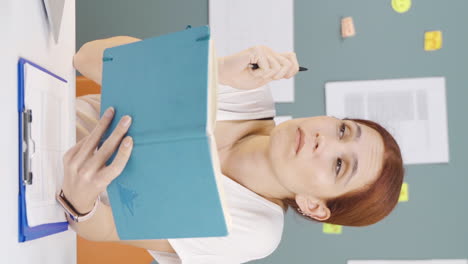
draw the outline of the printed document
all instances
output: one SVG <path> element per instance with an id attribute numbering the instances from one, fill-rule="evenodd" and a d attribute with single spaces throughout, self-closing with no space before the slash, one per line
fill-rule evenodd
<path id="1" fill-rule="evenodd" d="M 360 81 L 338 82 L 330 82 L 326 84 L 326 114 L 340 118 L 356 118 L 372 120 L 382 125 L 394 136 L 400 147 L 405 164 L 436 163 L 448 163 L 449 156 L 445 77 L 431 77 L 429 78 L 403 79 Z"/>

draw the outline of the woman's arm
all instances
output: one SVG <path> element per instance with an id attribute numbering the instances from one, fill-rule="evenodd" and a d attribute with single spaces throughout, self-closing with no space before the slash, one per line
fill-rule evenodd
<path id="1" fill-rule="evenodd" d="M 111 38 L 96 40 L 85 43 L 73 57 L 73 66 L 82 74 L 86 77 L 101 85 L 102 77 L 102 60 L 103 54 L 105 49 L 117 46 L 135 42 L 142 40 L 137 38 L 126 36 L 116 36 Z"/>
<path id="2" fill-rule="evenodd" d="M 95 241 L 118 241 L 119 238 L 116 232 L 116 229 L 111 209 L 109 206 L 101 202 L 99 203 L 96 213 L 89 219 L 85 221 L 77 223 L 68 217 L 67 218 L 69 224 L 72 229 L 78 234 L 82 237 L 88 240 Z"/>
<path id="3" fill-rule="evenodd" d="M 88 240 L 106 242 L 117 242 L 146 249 L 167 252 L 176 253 L 170 244 L 167 239 L 141 240 L 120 240 L 117 233 L 111 209 L 108 205 L 101 203 L 93 217 L 86 221 L 77 223 L 67 217 L 70 227 L 80 236 Z"/>

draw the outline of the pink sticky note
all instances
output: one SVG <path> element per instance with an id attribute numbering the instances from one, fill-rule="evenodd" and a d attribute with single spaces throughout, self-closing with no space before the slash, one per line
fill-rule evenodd
<path id="1" fill-rule="evenodd" d="M 356 34 L 354 25 L 352 17 L 346 17 L 341 20 L 341 33 L 343 38 L 346 38 L 354 36 Z"/>

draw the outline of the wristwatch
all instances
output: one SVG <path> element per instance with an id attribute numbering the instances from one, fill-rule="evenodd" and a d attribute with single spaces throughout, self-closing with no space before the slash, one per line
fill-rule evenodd
<path id="1" fill-rule="evenodd" d="M 73 206 L 66 198 L 64 194 L 62 189 L 59 194 L 57 194 L 56 198 L 59 203 L 63 208 L 64 209 L 66 214 L 75 222 L 81 222 L 85 221 L 89 219 L 94 215 L 97 210 L 98 205 L 100 201 L 100 197 L 98 196 L 93 208 L 91 211 L 85 214 L 81 214 L 77 212 L 77 211 Z"/>

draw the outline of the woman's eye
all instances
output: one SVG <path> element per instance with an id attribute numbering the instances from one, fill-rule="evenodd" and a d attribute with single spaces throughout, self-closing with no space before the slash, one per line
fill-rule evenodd
<path id="1" fill-rule="evenodd" d="M 342 164 L 342 159 L 338 158 L 336 164 L 335 171 L 337 176 L 338 176 L 341 170 Z"/>
<path id="2" fill-rule="evenodd" d="M 343 122 L 343 124 L 341 124 L 339 131 L 339 137 L 341 140 L 344 136 L 346 131 L 346 126 Z"/>

